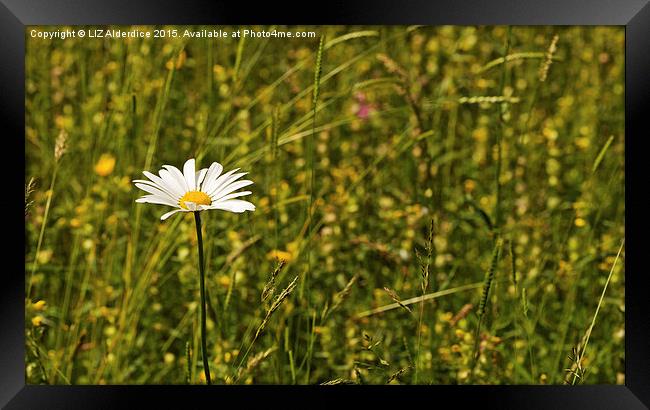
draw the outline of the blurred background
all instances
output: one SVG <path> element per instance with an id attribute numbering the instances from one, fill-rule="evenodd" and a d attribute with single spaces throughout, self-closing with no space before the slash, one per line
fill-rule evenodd
<path id="1" fill-rule="evenodd" d="M 620 27 L 282 26 L 253 29 L 316 32 L 313 38 L 77 38 L 46 40 L 26 36 L 25 304 L 26 379 L 31 384 L 79 384 L 204 383 L 199 342 L 199 289 L 196 234 L 192 215 L 178 214 L 163 223 L 159 219 L 168 207 L 134 203 L 142 194 L 131 181 L 168 163 L 179 167 L 191 156 L 204 168 L 214 161 L 249 173 L 255 213 L 203 212 L 208 297 L 208 346 L 212 378 L 215 383 L 508 384 L 624 384 L 624 28 Z M 216 27 L 140 27 L 144 29 L 211 30 Z M 67 27 L 31 27 L 43 32 Z M 321 64 L 316 61 L 322 37 Z M 245 27 L 218 27 L 230 31 Z"/>

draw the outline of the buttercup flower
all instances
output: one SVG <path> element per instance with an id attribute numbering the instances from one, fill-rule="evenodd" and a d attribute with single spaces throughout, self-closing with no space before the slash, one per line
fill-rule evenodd
<path id="1" fill-rule="evenodd" d="M 102 154 L 99 159 L 94 169 L 97 174 L 101 176 L 106 176 L 110 175 L 113 171 L 115 167 L 116 161 L 115 157 L 109 154 Z"/>
<path id="2" fill-rule="evenodd" d="M 182 173 L 176 166 L 164 165 L 158 176 L 148 171 L 142 172 L 150 180 L 134 180 L 135 186 L 150 194 L 137 199 L 136 202 L 166 205 L 178 208 L 161 215 L 161 221 L 178 212 L 192 212 L 212 209 L 223 210 L 238 213 L 255 210 L 255 206 L 247 201 L 235 199 L 253 193 L 249 191 L 234 192 L 239 189 L 253 184 L 253 180 L 237 180 L 248 173 L 244 172 L 237 173 L 238 168 L 222 174 L 223 166 L 217 162 L 213 162 L 210 167 L 195 171 L 195 159 L 191 158 L 185 162 Z"/>

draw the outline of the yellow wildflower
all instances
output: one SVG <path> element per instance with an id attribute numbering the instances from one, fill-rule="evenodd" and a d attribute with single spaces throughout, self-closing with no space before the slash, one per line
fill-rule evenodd
<path id="1" fill-rule="evenodd" d="M 267 253 L 267 258 L 270 260 L 280 259 L 289 262 L 293 259 L 293 256 L 291 252 L 279 250 L 274 249 Z"/>
<path id="2" fill-rule="evenodd" d="M 107 153 L 103 153 L 96 164 L 94 169 L 97 174 L 101 176 L 106 176 L 110 175 L 113 171 L 115 166 L 116 161 L 115 157 Z"/>
<path id="3" fill-rule="evenodd" d="M 47 303 L 43 300 L 39 300 L 33 304 L 33 308 L 38 311 L 39 311 L 43 310 L 46 304 Z"/>

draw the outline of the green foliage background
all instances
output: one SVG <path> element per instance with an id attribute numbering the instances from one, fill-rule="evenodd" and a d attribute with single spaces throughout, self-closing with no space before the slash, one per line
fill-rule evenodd
<path id="1" fill-rule="evenodd" d="M 37 39 L 26 34 L 26 181 L 37 180 L 26 215 L 26 375 L 28 383 L 77 384 L 156 383 L 202 383 L 198 335 L 198 280 L 196 236 L 191 215 L 181 214 L 161 223 L 166 207 L 134 203 L 142 193 L 131 184 L 145 170 L 157 172 L 164 163 L 179 166 L 193 156 L 202 168 L 217 160 L 227 168 L 241 167 L 255 183 L 250 200 L 258 207 L 254 213 L 203 212 L 209 307 L 208 344 L 212 378 L 218 383 L 410 383 L 463 384 L 562 383 L 574 364 L 567 356 L 583 342 L 611 270 L 612 275 L 580 366 L 586 370 L 583 383 L 624 383 L 624 251 L 614 267 L 624 233 L 624 29 L 620 27 L 313 27 L 277 27 L 279 31 L 315 31 L 316 38 L 286 39 Z M 276 295 L 297 275 L 299 285 L 272 316 L 260 337 L 250 345 L 267 308 L 259 297 L 275 265 L 274 255 L 288 260 L 278 277 Z M 371 310 L 393 304 L 386 286 L 405 302 L 422 294 L 422 275 L 415 249 L 424 256 L 432 218 L 434 227 L 427 294 L 443 293 L 434 298 L 377 313 Z M 478 306 L 497 235 L 503 241 L 481 326 L 480 357 L 472 372 Z M 317 104 L 313 105 L 316 53 L 321 35 L 325 37 Z M 63 156 L 54 156 L 56 141 L 67 140 Z M 66 27 L 34 27 L 42 31 Z M 556 50 L 548 51 L 556 34 Z"/>

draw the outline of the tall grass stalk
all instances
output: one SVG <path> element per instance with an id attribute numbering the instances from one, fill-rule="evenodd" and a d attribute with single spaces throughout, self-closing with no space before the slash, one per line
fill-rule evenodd
<path id="1" fill-rule="evenodd" d="M 191 357 L 190 342 L 186 340 L 185 347 L 185 357 L 186 361 L 185 378 L 186 384 L 191 384 Z"/>
<path id="2" fill-rule="evenodd" d="M 309 189 L 310 197 L 308 207 L 308 213 L 307 217 L 308 223 L 308 249 L 307 254 L 308 264 L 307 273 L 303 282 L 307 290 L 307 310 L 309 313 L 311 309 L 310 284 L 310 279 L 312 267 L 312 248 L 313 238 L 312 238 L 314 203 L 315 173 L 316 171 L 315 158 L 316 118 L 317 108 L 320 92 L 320 86 L 322 70 L 322 62 L 324 42 L 324 35 L 320 37 L 316 59 L 312 105 L 313 114 L 312 115 L 312 132 L 308 147 L 308 165 L 310 170 Z M 310 335 L 306 358 L 307 362 L 306 379 L 307 384 L 309 381 L 311 366 L 311 359 L 313 351 L 314 327 L 314 321 L 312 320 Z"/>
<path id="3" fill-rule="evenodd" d="M 513 311 L 513 327 L 515 334 L 515 340 L 513 344 L 514 350 L 514 356 L 515 364 L 518 363 L 518 357 L 519 357 L 517 345 L 517 339 L 519 335 L 519 330 L 517 324 L 518 309 L 515 308 L 518 306 L 519 299 L 518 294 L 518 285 L 516 267 L 516 257 L 513 240 L 511 238 L 508 242 L 508 247 L 510 259 L 511 274 L 511 278 L 512 284 L 514 288 L 513 303 L 514 308 Z M 515 370 L 514 375 L 514 383 L 517 384 L 517 374 Z"/>
<path id="4" fill-rule="evenodd" d="M 278 182 L 280 174 L 280 165 L 278 161 L 279 148 L 278 141 L 279 115 L 279 111 L 278 107 L 274 107 L 272 115 L 271 138 L 271 153 L 272 163 L 271 165 L 273 174 L 272 185 L 271 206 L 273 206 L 274 212 L 274 223 L 275 245 L 275 249 L 278 249 L 279 243 L 279 207 L 277 206 L 278 200 L 279 186 Z"/>
<path id="5" fill-rule="evenodd" d="M 481 288 L 484 282 L 476 282 L 474 283 L 468 284 L 427 294 L 423 296 L 420 296 L 408 299 L 402 301 L 402 305 L 407 306 L 416 303 L 422 303 L 429 300 L 433 300 L 441 297 L 475 289 Z M 361 312 L 355 315 L 354 319 L 360 319 L 393 310 L 402 307 L 397 303 L 390 304 Z"/>
<path id="6" fill-rule="evenodd" d="M 536 373 L 537 375 L 532 347 L 532 338 L 533 326 L 530 322 L 528 315 L 529 306 L 528 299 L 527 289 L 524 287 L 521 294 L 521 303 L 522 311 L 524 318 L 524 322 L 523 324 L 526 335 L 527 343 L 527 348 L 529 356 L 530 373 L 531 383 L 532 384 L 536 383 L 537 378 Z"/>
<path id="7" fill-rule="evenodd" d="M 547 79 L 550 66 L 553 60 L 558 59 L 554 56 L 556 49 L 556 47 L 559 37 L 556 33 L 553 37 L 546 52 L 542 56 L 543 60 L 540 64 L 538 75 L 538 79 L 533 90 L 533 94 L 530 102 L 524 127 L 524 132 L 521 133 L 518 142 L 521 144 L 527 142 L 533 110 L 537 101 L 540 89 L 542 85 Z"/>
<path id="8" fill-rule="evenodd" d="M 52 178 L 47 192 L 46 193 L 47 198 L 45 208 L 43 219 L 40 230 L 34 259 L 28 282 L 28 288 L 26 294 L 26 299 L 30 300 L 31 291 L 33 282 L 33 277 L 38 265 L 38 259 L 41 249 L 51 206 L 52 198 L 54 194 L 54 186 L 57 176 L 61 158 L 66 151 L 67 147 L 67 138 L 68 136 L 65 130 L 61 130 L 55 142 L 54 155 L 54 168 Z M 30 189 L 34 190 L 32 181 L 30 181 Z M 27 213 L 27 199 L 25 207 Z M 28 195 L 26 192 L 26 198 Z"/>
<path id="9" fill-rule="evenodd" d="M 497 159 L 495 175 L 495 185 L 496 199 L 494 221 L 497 231 L 501 229 L 502 198 L 500 177 L 501 175 L 503 150 L 502 143 L 506 119 L 504 114 L 504 110 L 507 109 L 508 103 L 504 102 L 497 106 L 500 107 L 499 124 L 499 131 L 496 138 L 497 152 Z M 505 50 L 504 53 L 504 60 L 509 53 L 511 45 L 512 26 L 508 26 Z M 507 73 L 507 65 L 503 64 L 500 88 L 500 95 L 503 95 L 506 83 Z"/>
<path id="10" fill-rule="evenodd" d="M 607 289 L 616 267 L 625 243 L 624 237 L 622 240 L 615 259 L 613 263 L 602 291 L 595 311 L 590 324 L 583 338 L 583 343 L 576 350 L 575 363 L 580 367 L 584 357 L 595 323 L 603 302 Z M 573 379 L 571 380 L 570 384 L 576 384 L 578 376 L 578 372 L 572 372 Z"/>
<path id="11" fill-rule="evenodd" d="M 498 262 L 502 245 L 502 239 L 497 235 L 493 251 L 490 265 L 485 275 L 481 296 L 477 312 L 478 319 L 474 337 L 475 341 L 474 345 L 472 361 L 470 372 L 469 380 L 473 380 L 472 379 L 476 365 L 480 357 L 480 332 L 486 309 L 489 298 L 490 290 L 495 277 Z"/>
<path id="12" fill-rule="evenodd" d="M 422 260 L 416 249 L 416 255 L 420 265 L 421 273 L 421 284 L 422 298 L 426 294 L 429 286 L 429 282 L 431 259 L 433 248 L 434 218 L 432 218 L 430 222 L 429 230 L 425 248 L 426 254 L 426 259 Z M 414 383 L 417 384 L 418 380 L 420 361 L 421 338 L 422 328 L 422 322 L 424 314 L 424 303 L 421 303 L 419 313 L 417 337 L 417 348 L 414 379 Z"/>

